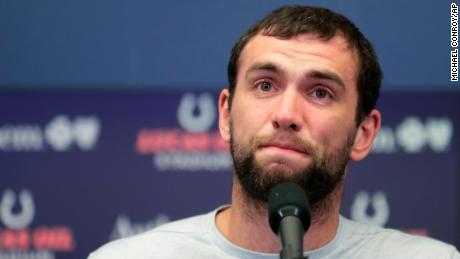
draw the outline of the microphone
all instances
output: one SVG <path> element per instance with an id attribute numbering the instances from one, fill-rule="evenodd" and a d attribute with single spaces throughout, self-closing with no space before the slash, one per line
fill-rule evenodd
<path id="1" fill-rule="evenodd" d="M 311 221 L 311 212 L 308 199 L 303 189 L 297 184 L 290 182 L 282 182 L 273 187 L 270 191 L 268 199 L 269 215 L 269 223 L 272 230 L 281 239 L 282 247 L 280 254 L 280 259 L 303 259 L 303 237 L 310 225 Z"/>

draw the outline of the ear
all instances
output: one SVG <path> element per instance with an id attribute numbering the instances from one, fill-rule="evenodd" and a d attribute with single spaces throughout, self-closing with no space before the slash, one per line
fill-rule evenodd
<path id="1" fill-rule="evenodd" d="M 358 128 L 357 132 L 352 149 L 350 154 L 350 158 L 354 161 L 361 160 L 367 156 L 370 151 L 372 147 L 373 142 L 380 128 L 381 124 L 381 115 L 379 111 L 374 108 L 360 124 Z"/>
<path id="2" fill-rule="evenodd" d="M 229 97 L 230 94 L 228 89 L 224 89 L 220 92 L 218 107 L 219 105 L 219 127 L 220 133 L 222 137 L 226 142 L 230 142 L 230 112 L 228 103 Z"/>

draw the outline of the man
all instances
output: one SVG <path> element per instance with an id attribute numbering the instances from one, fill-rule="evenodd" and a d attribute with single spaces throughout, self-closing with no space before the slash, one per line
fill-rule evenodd
<path id="1" fill-rule="evenodd" d="M 431 239 L 412 236 L 395 231 L 353 222 L 338 215 L 349 160 L 361 160 L 368 154 L 380 127 L 381 116 L 375 105 L 379 92 L 382 74 L 372 46 L 349 20 L 326 9 L 295 6 L 287 6 L 276 10 L 248 30 L 234 46 L 228 67 L 229 89 L 222 90 L 219 99 L 219 126 L 222 137 L 230 143 L 234 166 L 231 206 L 221 207 L 210 213 L 171 223 L 138 236 L 110 243 L 90 255 L 90 259 L 145 258 L 279 258 L 280 241 L 268 226 L 267 199 L 270 188 L 281 182 L 288 181 L 298 183 L 307 192 L 312 210 L 312 224 L 303 241 L 305 254 L 311 259 L 322 258 L 451 258 L 460 259 L 460 255 L 454 247 Z"/>

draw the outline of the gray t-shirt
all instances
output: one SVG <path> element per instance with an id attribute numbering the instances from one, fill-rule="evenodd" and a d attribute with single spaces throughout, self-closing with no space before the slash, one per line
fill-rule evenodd
<path id="1" fill-rule="evenodd" d="M 224 258 L 279 259 L 279 254 L 262 253 L 252 251 L 236 246 L 225 239 L 217 229 L 215 223 L 215 217 L 219 208 L 209 213 L 169 223 L 139 235 L 111 242 L 103 246 L 91 254 L 88 259 L 151 259 L 186 258 L 209 259 Z M 355 259 L 406 259 L 410 258 L 425 259 L 460 259 L 460 253 L 452 246 L 430 238 L 409 235 L 398 231 L 355 222 L 341 216 L 337 233 L 333 240 L 326 245 L 316 250 L 305 252 L 309 259 Z"/>

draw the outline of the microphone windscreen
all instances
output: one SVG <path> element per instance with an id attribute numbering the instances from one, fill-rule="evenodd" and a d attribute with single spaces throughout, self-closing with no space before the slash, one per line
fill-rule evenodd
<path id="1" fill-rule="evenodd" d="M 305 232 L 309 228 L 311 219 L 311 213 L 307 196 L 303 189 L 298 184 L 291 182 L 282 182 L 273 187 L 270 191 L 268 199 L 269 217 L 269 222 L 270 226 L 275 233 L 278 233 L 279 229 L 279 224 L 282 218 L 286 216 L 297 216 L 301 219 Z"/>

